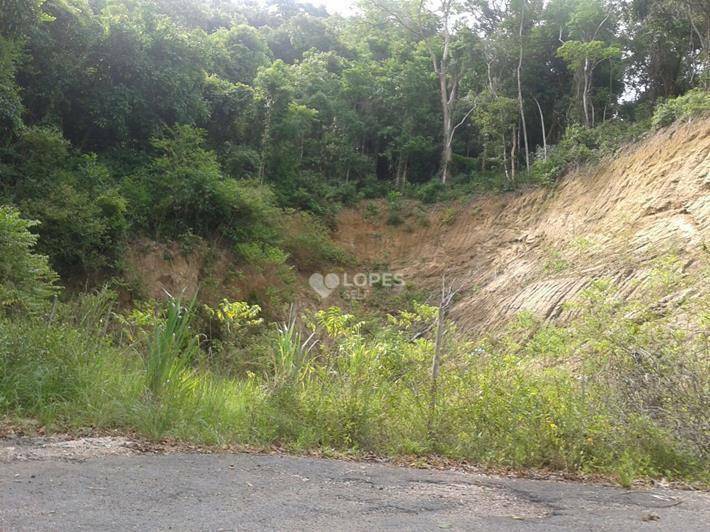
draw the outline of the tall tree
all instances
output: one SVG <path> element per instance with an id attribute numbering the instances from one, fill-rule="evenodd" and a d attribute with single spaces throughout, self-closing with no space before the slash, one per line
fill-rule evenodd
<path id="1" fill-rule="evenodd" d="M 466 122 L 473 109 L 467 110 L 462 118 L 456 122 L 455 112 L 460 98 L 460 84 L 464 69 L 453 52 L 455 36 L 454 27 L 460 5 L 454 0 L 440 0 L 429 8 L 425 2 L 402 1 L 397 3 L 384 0 L 373 0 L 376 9 L 394 23 L 404 28 L 419 42 L 423 43 L 429 54 L 433 71 L 437 79 L 442 116 L 440 178 L 443 183 L 447 182 L 450 176 L 450 168 L 453 157 L 453 144 L 456 131 Z"/>
<path id="2" fill-rule="evenodd" d="M 521 74 L 523 62 L 523 32 L 525 21 L 525 10 L 526 4 L 525 0 L 521 0 L 520 9 L 520 17 L 518 38 L 519 40 L 519 58 L 516 71 L 517 82 L 518 102 L 520 117 L 525 149 L 525 155 L 526 169 L 530 171 L 530 164 L 528 139 L 522 91 Z"/>
<path id="3" fill-rule="evenodd" d="M 621 49 L 614 43 L 601 39 L 601 34 L 611 25 L 613 12 L 612 7 L 601 0 L 593 0 L 589 2 L 578 2 L 575 7 L 567 24 L 567 28 L 560 27 L 560 34 L 559 39 L 562 44 L 557 52 L 575 74 L 577 83 L 577 98 L 582 102 L 583 120 L 586 127 L 591 127 L 595 124 L 594 109 L 591 99 L 593 87 L 593 74 L 595 69 L 601 62 L 621 56 Z M 566 36 L 574 37 L 569 40 Z"/>

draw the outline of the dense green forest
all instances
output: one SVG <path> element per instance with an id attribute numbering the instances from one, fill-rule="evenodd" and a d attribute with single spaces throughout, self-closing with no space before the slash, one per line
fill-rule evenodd
<path id="1" fill-rule="evenodd" d="M 291 0 L 0 0 L 0 428 L 75 432 L 116 430 L 154 440 L 169 439 L 212 445 L 241 444 L 328 453 L 441 456 L 498 467 L 541 468 L 610 475 L 626 485 L 639 476 L 708 482 L 708 265 L 686 272 L 684 258 L 671 255 L 644 266 L 649 286 L 627 302 L 610 279 L 595 279 L 575 304 L 574 320 L 563 327 L 524 313 L 496 335 L 470 339 L 447 319 L 445 305 L 425 293 L 383 294 L 371 307 L 287 310 L 296 275 L 352 260 L 329 238 L 338 210 L 363 200 L 384 199 L 392 226 L 400 225 L 403 199 L 429 203 L 535 187 L 553 187 L 566 170 L 593 162 L 651 131 L 710 110 L 710 12 L 704 0 L 361 0 L 347 17 Z M 211 299 L 153 301 L 125 284 L 124 253 L 137 240 L 178 243 L 186 250 L 206 241 L 238 266 L 278 267 L 283 284 L 269 289 L 281 312 L 268 314 L 265 300 L 230 301 L 227 293 Z M 659 302 L 672 301 L 682 291 L 683 319 L 659 311 Z M 552 248 L 543 275 L 567 267 Z M 592 246 L 581 234 L 577 247 Z"/>
<path id="2" fill-rule="evenodd" d="M 338 205 L 398 191 L 432 202 L 447 193 L 444 185 L 471 190 L 554 180 L 570 163 L 586 161 L 596 149 L 625 140 L 650 118 L 655 103 L 708 85 L 708 9 L 702 0 L 598 0 L 454 1 L 430 2 L 378 0 L 361 1 L 357 14 L 347 17 L 329 15 L 324 9 L 290 1 L 264 3 L 209 0 L 1 0 L 0 19 L 0 201 L 18 206 L 25 217 L 39 220 L 40 247 L 60 272 L 84 275 L 115 268 L 121 244 L 130 233 L 165 238 L 187 234 L 224 237 L 248 253 L 275 254 L 282 244 L 274 209 L 298 208 L 327 221 Z"/>

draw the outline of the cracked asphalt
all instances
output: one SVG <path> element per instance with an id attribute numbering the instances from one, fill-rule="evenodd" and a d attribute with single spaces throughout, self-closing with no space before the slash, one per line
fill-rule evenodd
<path id="1" fill-rule="evenodd" d="M 517 479 L 468 473 L 411 469 L 380 464 L 272 455 L 242 454 L 113 454 L 78 458 L 54 453 L 39 455 L 17 453 L 7 446 L 4 461 L 0 453 L 0 530 L 398 530 L 475 530 L 498 531 L 521 530 L 707 530 L 710 519 L 710 497 L 708 493 L 665 489 L 633 490 L 574 482 Z"/>

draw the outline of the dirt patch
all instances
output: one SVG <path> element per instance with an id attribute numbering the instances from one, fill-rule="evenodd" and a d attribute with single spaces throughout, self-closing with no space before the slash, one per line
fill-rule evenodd
<path id="1" fill-rule="evenodd" d="M 449 504 L 459 512 L 471 507 L 471 500 L 481 501 L 486 510 L 486 515 L 493 517 L 512 517 L 520 519 L 527 519 L 542 518 L 550 514 L 550 508 L 546 505 L 518 496 L 512 491 L 472 482 L 450 482 L 413 480 L 403 487 L 397 487 L 396 491 L 410 498 L 421 501 L 425 506 L 427 501 L 436 504 Z M 471 513 L 471 517 L 480 516 L 480 511 Z"/>
<path id="2" fill-rule="evenodd" d="M 15 438 L 0 441 L 0 463 L 6 463 L 22 461 L 52 460 L 73 461 L 78 461 L 105 456 L 127 456 L 139 452 L 138 445 L 130 439 L 123 437 L 87 437 L 75 439 L 68 439 L 56 437 Z"/>
<path id="3" fill-rule="evenodd" d="M 539 188 L 505 194 L 487 194 L 453 206 L 436 205 L 428 208 L 412 203 L 401 210 L 407 214 L 404 224 L 393 228 L 385 223 L 387 206 L 380 202 L 375 209 L 364 204 L 340 213 L 335 240 L 367 266 L 377 265 L 402 274 L 407 284 L 433 289 L 439 285 L 442 273 L 464 282 L 465 292 L 451 312 L 461 329 L 471 334 L 499 326 L 524 309 L 546 319 L 566 319 L 565 304 L 596 279 L 606 277 L 614 279 L 623 293 L 631 293 L 647 276 L 654 259 L 673 252 L 690 268 L 696 268 L 710 241 L 710 118 L 670 127 L 624 150 L 594 167 L 570 173 L 553 188 Z"/>
<path id="4" fill-rule="evenodd" d="M 189 249 L 176 242 L 158 242 L 148 239 L 140 239 L 129 243 L 124 259 L 124 275 L 135 297 L 163 300 L 171 296 L 189 300 L 196 296 L 200 302 L 213 305 L 224 299 L 256 302 L 260 304 L 266 315 L 270 316 L 279 312 L 284 301 L 288 299 L 293 291 L 291 273 L 288 267 L 277 264 L 255 265 L 245 264 L 226 248 L 224 243 L 198 240 Z"/>

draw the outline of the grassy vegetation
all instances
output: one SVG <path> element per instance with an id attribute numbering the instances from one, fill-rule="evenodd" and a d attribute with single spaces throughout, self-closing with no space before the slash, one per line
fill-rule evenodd
<path id="1" fill-rule="evenodd" d="M 51 429 L 117 428 L 155 439 L 170 438 L 205 444 L 279 444 L 296 451 L 318 449 L 398 455 L 439 455 L 493 466 L 530 467 L 613 475 L 623 483 L 645 476 L 708 481 L 707 406 L 710 395 L 707 331 L 710 303 L 706 294 L 666 303 L 677 308 L 659 308 L 657 302 L 696 281 L 681 274 L 676 261 L 669 259 L 659 265 L 637 300 L 622 304 L 610 282 L 599 281 L 576 302 L 577 317 L 565 329 L 540 323 L 525 314 L 500 335 L 475 342 L 463 340 L 449 323 L 435 412 L 429 411 L 435 308 L 415 303 L 387 320 L 359 318 L 336 308 L 304 315 L 284 325 L 264 324 L 258 317 L 258 308 L 226 302 L 210 312 L 172 302 L 118 317 L 109 324 L 111 292 L 103 292 L 61 307 L 53 324 L 44 319 L 0 320 L 0 412 L 11 418 L 35 418 Z"/>
<path id="2" fill-rule="evenodd" d="M 702 38 L 708 20 L 698 2 L 648 2 L 647 9 L 626 9 L 627 2 L 578 1 L 511 3 L 462 2 L 462 12 L 425 14 L 426 27 L 405 30 L 395 21 L 410 20 L 407 2 L 364 2 L 362 15 L 332 18 L 320 9 L 294 2 L 252 3 L 153 0 L 77 1 L 4 1 L 0 21 L 0 420 L 36 419 L 49 430 L 116 429 L 156 440 L 170 438 L 203 444 L 281 445 L 289 449 L 445 457 L 498 467 L 537 468 L 612 475 L 626 485 L 639 476 L 708 482 L 710 378 L 708 269 L 685 274 L 672 256 L 659 262 L 651 276 L 624 302 L 610 281 L 597 281 L 575 302 L 572 322 L 558 328 L 525 314 L 494 336 L 469 340 L 450 323 L 437 332 L 436 310 L 403 291 L 394 297 L 381 285 L 363 309 L 292 313 L 286 324 L 265 321 L 293 299 L 300 276 L 353 262 L 330 238 L 338 208 L 379 198 L 365 207 L 365 219 L 408 231 L 431 224 L 426 210 L 411 204 L 457 201 L 436 211 L 443 226 L 453 226 L 467 195 L 553 182 L 569 170 L 607 156 L 651 130 L 709 112 L 710 104 Z M 220 300 L 228 277 L 247 283 L 254 271 L 264 280 L 238 302 L 225 299 L 211 308 L 196 301 L 147 302 L 125 251 L 141 240 L 163 242 L 167 263 L 177 242 L 184 255 L 205 258 L 199 273 L 204 300 Z M 596 243 L 581 239 L 569 250 L 551 247 L 540 275 L 561 276 Z M 440 376 L 431 382 L 435 337 L 445 338 Z M 123 297 L 107 289 L 86 293 L 113 277 Z M 62 295 L 60 282 L 76 290 Z"/>
<path id="3" fill-rule="evenodd" d="M 667 126 L 678 120 L 688 119 L 700 115 L 706 114 L 710 112 L 710 93 L 699 88 L 688 91 L 685 95 L 669 99 L 659 104 L 654 111 L 652 119 L 652 126 L 656 129 Z"/>
<path id="4" fill-rule="evenodd" d="M 337 307 L 318 312 L 293 313 L 286 324 L 265 322 L 257 305 L 225 299 L 215 307 L 177 301 L 137 303 L 133 308 L 120 308 L 117 295 L 106 289 L 57 303 L 57 278 L 46 257 L 34 253 L 37 238 L 29 232 L 34 223 L 21 218 L 16 208 L 0 209 L 0 420 L 34 419 L 50 430 L 117 429 L 155 440 L 169 438 L 203 444 L 281 445 L 292 451 L 319 450 L 399 456 L 442 456 L 496 467 L 537 468 L 612 475 L 625 485 L 639 477 L 682 479 L 707 484 L 710 461 L 707 406 L 710 402 L 710 296 L 707 285 L 710 266 L 694 264 L 692 275 L 672 255 L 659 261 L 630 301 L 621 298 L 612 282 L 603 279 L 590 286 L 572 306 L 574 318 L 563 327 L 546 324 L 525 313 L 497 335 L 470 341 L 447 323 L 440 378 L 433 388 L 431 370 L 436 332 L 436 308 L 403 298 L 349 314 Z M 222 227 L 249 232 L 230 241 L 249 263 L 283 262 L 286 256 L 305 269 L 323 261 L 346 261 L 311 215 L 282 211 L 289 222 L 264 226 L 258 221 L 277 212 L 253 198 L 237 208 L 244 216 Z M 391 193 L 385 214 L 372 204 L 369 217 L 386 216 L 389 224 L 403 223 L 401 194 Z M 569 266 L 558 250 L 552 250 L 545 271 L 555 274 Z M 582 252 L 594 244 L 581 240 L 574 245 Z M 444 217 L 454 223 L 454 209 Z"/>

